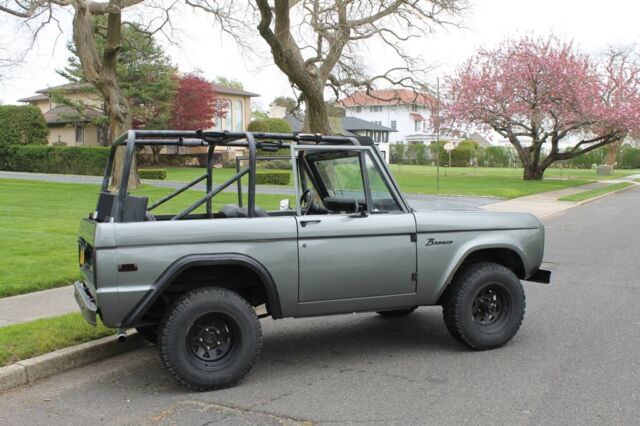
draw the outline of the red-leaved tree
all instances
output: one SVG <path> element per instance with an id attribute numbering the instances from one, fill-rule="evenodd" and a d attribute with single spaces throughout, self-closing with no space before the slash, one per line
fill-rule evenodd
<path id="1" fill-rule="evenodd" d="M 188 73 L 177 76 L 178 82 L 178 88 L 174 99 L 171 119 L 169 124 L 172 129 L 181 130 L 191 130 L 208 129 L 214 126 L 216 119 L 224 117 L 227 114 L 223 104 L 218 97 L 211 82 L 196 73 Z"/>
<path id="2" fill-rule="evenodd" d="M 636 132 L 640 126 L 640 91 L 639 68 L 634 61 L 613 60 L 603 64 L 595 64 L 590 57 L 576 51 L 572 45 L 552 36 L 546 39 L 523 38 L 518 40 L 507 40 L 493 50 L 481 50 L 465 64 L 448 81 L 448 98 L 445 106 L 444 117 L 446 121 L 490 128 L 509 140 L 516 150 L 524 166 L 523 179 L 528 180 L 541 180 L 545 170 L 556 161 L 569 159 L 624 138 L 627 134 Z M 560 141 L 565 141 L 569 147 L 561 151 Z"/>

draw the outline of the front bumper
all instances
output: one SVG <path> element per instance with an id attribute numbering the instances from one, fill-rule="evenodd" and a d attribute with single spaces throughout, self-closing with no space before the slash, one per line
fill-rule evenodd
<path id="1" fill-rule="evenodd" d="M 75 281 L 74 284 L 74 296 L 77 303 L 80 308 L 83 315 L 86 321 L 92 325 L 96 326 L 97 322 L 97 307 L 92 296 L 86 286 L 82 281 Z"/>

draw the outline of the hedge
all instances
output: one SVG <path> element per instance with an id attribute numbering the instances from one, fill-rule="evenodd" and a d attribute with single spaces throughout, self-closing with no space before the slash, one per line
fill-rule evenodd
<path id="1" fill-rule="evenodd" d="M 286 120 L 279 118 L 268 118 L 264 119 L 260 119 L 251 121 L 248 126 L 248 131 L 255 132 L 284 133 L 288 133 L 292 132 L 290 124 Z"/>
<path id="2" fill-rule="evenodd" d="M 138 172 L 140 178 L 143 179 L 157 179 L 162 180 L 166 179 L 167 175 L 167 170 L 165 169 L 139 169 Z"/>
<path id="3" fill-rule="evenodd" d="M 0 146 L 6 149 L 8 145 L 43 145 L 47 143 L 47 138 L 50 133 L 43 115 L 39 108 L 32 105 L 17 106 L 13 105 L 0 105 Z"/>
<path id="4" fill-rule="evenodd" d="M 0 170 L 48 173 L 89 175 L 103 176 L 109 153 L 109 147 L 61 147 L 30 145 L 9 145 L 0 150 Z"/>
<path id="5" fill-rule="evenodd" d="M 290 172 L 272 171 L 258 171 L 256 174 L 256 184 L 263 184 L 284 185 L 288 185 L 290 181 Z"/>

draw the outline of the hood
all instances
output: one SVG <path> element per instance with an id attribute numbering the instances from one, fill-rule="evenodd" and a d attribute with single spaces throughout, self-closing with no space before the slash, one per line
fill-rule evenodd
<path id="1" fill-rule="evenodd" d="M 491 212 L 477 211 L 432 211 L 428 212 L 414 212 L 417 226 L 417 232 L 451 232 L 493 230 L 534 229 L 541 227 L 541 223 L 533 214 L 525 213 Z"/>

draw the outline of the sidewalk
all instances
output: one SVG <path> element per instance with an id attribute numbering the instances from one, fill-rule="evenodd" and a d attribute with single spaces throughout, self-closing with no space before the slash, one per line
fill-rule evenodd
<path id="1" fill-rule="evenodd" d="M 563 201 L 557 200 L 561 197 L 604 187 L 617 183 L 626 182 L 634 183 L 634 179 L 640 178 L 640 175 L 633 175 L 622 178 L 598 181 L 585 185 L 553 191 L 546 192 L 499 202 L 486 205 L 480 208 L 487 211 L 506 212 L 520 212 L 531 213 L 540 218 L 554 214 L 562 211 L 585 203 L 601 196 L 579 202 Z M 602 196 L 610 195 L 613 193 L 607 193 Z"/>
<path id="2" fill-rule="evenodd" d="M 32 321 L 37 319 L 62 315 L 72 312 L 80 312 L 73 296 L 73 286 L 66 286 L 58 288 L 4 298 L 0 298 L 0 327 Z"/>

